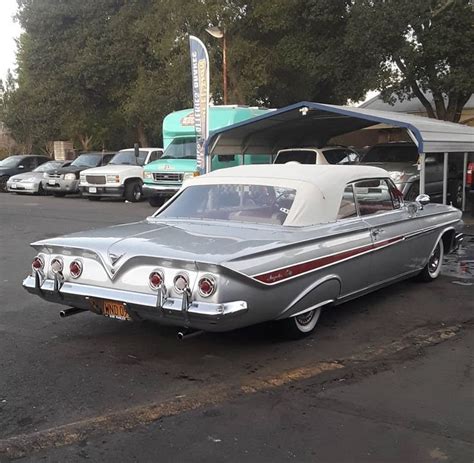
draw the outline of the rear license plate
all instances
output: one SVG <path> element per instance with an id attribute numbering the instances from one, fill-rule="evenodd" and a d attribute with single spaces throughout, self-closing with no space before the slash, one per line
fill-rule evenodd
<path id="1" fill-rule="evenodd" d="M 131 318 L 127 312 L 125 308 L 123 303 L 115 301 L 105 300 L 102 303 L 102 315 L 112 318 L 123 320 L 131 320 Z"/>
<path id="2" fill-rule="evenodd" d="M 48 180 L 48 184 L 51 185 L 55 185 L 56 184 L 55 180 Z"/>
<path id="3" fill-rule="evenodd" d="M 97 188 L 95 187 L 89 187 L 89 193 L 97 193 Z"/>

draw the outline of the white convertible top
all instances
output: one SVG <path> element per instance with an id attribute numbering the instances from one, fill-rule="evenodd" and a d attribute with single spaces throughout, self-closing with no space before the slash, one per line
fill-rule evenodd
<path id="1" fill-rule="evenodd" d="M 296 196 L 284 226 L 305 226 L 331 222 L 336 220 L 345 187 L 348 183 L 359 180 L 374 178 L 389 178 L 388 172 L 378 167 L 354 165 L 308 165 L 296 163 L 288 163 L 277 165 L 247 165 L 218 170 L 185 182 L 182 188 L 197 185 L 235 184 L 266 185 L 270 186 L 291 188 L 296 190 Z"/>

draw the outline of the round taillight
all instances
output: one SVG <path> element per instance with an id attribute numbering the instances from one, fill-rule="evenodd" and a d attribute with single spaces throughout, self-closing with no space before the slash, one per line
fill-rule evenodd
<path id="1" fill-rule="evenodd" d="M 208 275 L 203 277 L 199 280 L 198 285 L 199 294 L 203 297 L 210 297 L 215 292 L 216 288 L 216 282 L 215 280 L 212 276 Z"/>
<path id="2" fill-rule="evenodd" d="M 156 290 L 163 284 L 164 280 L 164 278 L 162 272 L 158 271 L 153 271 L 149 276 L 149 283 L 150 287 L 154 290 Z"/>
<path id="3" fill-rule="evenodd" d="M 51 269 L 53 273 L 61 273 L 63 270 L 63 262 L 61 258 L 57 257 L 56 257 L 51 260 Z"/>
<path id="4" fill-rule="evenodd" d="M 189 279 L 186 273 L 178 273 L 174 278 L 174 288 L 177 293 L 183 293 L 185 289 L 189 287 Z"/>
<path id="5" fill-rule="evenodd" d="M 33 259 L 32 263 L 32 267 L 33 271 L 39 271 L 43 269 L 44 267 L 44 263 L 43 259 L 39 256 L 37 256 Z"/>
<path id="6" fill-rule="evenodd" d="M 69 268 L 70 274 L 72 278 L 78 278 L 82 273 L 82 269 L 83 269 L 81 261 L 75 260 L 70 263 Z"/>

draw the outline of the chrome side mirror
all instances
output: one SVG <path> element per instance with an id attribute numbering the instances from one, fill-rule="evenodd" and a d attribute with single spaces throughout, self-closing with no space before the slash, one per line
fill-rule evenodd
<path id="1" fill-rule="evenodd" d="M 423 207 L 430 203 L 430 196 L 426 194 L 421 194 L 416 197 L 415 201 L 419 206 L 422 211 L 423 209 Z"/>

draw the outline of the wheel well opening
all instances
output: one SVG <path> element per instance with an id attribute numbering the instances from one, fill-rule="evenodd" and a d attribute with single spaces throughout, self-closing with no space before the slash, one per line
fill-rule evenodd
<path id="1" fill-rule="evenodd" d="M 452 248 L 455 232 L 454 230 L 447 230 L 442 236 L 443 245 L 445 253 L 449 253 Z"/>
<path id="2" fill-rule="evenodd" d="M 130 183 L 133 183 L 138 182 L 140 185 L 142 182 L 143 181 L 139 178 L 128 178 L 124 181 L 124 185 L 126 185 Z"/>

